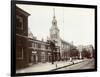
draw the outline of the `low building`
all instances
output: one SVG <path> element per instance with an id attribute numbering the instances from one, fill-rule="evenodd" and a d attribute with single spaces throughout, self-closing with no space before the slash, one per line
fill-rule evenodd
<path id="1" fill-rule="evenodd" d="M 61 47 L 60 48 L 62 60 L 69 60 L 70 58 L 70 52 L 69 54 L 70 50 L 71 52 L 72 44 L 65 41 L 61 39 Z"/>
<path id="2" fill-rule="evenodd" d="M 44 40 L 38 40 L 35 38 L 34 38 L 33 34 L 31 38 L 29 38 L 29 42 L 28 46 L 30 47 L 28 47 L 30 54 L 30 63 L 34 63 L 33 64 L 41 62 L 43 63 L 48 62 L 52 62 L 52 52 L 50 47 L 50 43 L 49 45 L 48 43 L 43 41 Z M 57 51 L 54 51 L 53 54 L 54 61 L 58 61 L 59 57 L 60 52 L 59 54 L 58 50 L 59 52 L 59 47 L 57 47 Z M 30 34 L 32 34 L 31 32 Z"/>

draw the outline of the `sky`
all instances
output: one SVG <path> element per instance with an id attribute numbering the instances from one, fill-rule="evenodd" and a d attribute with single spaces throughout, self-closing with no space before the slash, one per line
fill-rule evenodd
<path id="1" fill-rule="evenodd" d="M 30 16 L 28 18 L 28 24 L 29 28 L 33 34 L 33 36 L 37 37 L 37 39 L 41 40 L 43 38 L 45 40 L 48 38 L 46 37 L 50 37 L 50 29 L 52 25 L 53 15 L 54 15 L 53 10 L 54 7 L 55 9 L 55 14 L 57 22 L 57 25 L 60 31 L 60 35 L 61 39 L 62 39 L 70 43 L 73 41 L 73 44 L 76 45 L 87 45 L 92 44 L 94 47 L 94 42 L 95 38 L 94 40 L 95 35 L 93 34 L 95 34 L 94 27 L 95 21 L 94 23 L 95 18 L 94 13 L 95 13 L 94 9 L 86 8 L 81 8 L 69 7 L 65 7 L 51 6 L 47 6 L 33 5 L 17 4 L 18 8 L 19 7 L 30 14 Z"/>

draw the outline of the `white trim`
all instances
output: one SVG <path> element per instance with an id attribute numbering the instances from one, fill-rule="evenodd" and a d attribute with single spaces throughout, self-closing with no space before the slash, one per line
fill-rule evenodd
<path id="1" fill-rule="evenodd" d="M 32 53 L 36 54 L 37 52 L 36 51 L 32 51 Z"/>
<path id="2" fill-rule="evenodd" d="M 29 39 L 28 38 L 28 37 L 23 35 L 17 34 L 15 35 L 22 37 Z"/>

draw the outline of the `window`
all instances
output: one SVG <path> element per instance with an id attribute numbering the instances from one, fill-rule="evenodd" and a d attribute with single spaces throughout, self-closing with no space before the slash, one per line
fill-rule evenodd
<path id="1" fill-rule="evenodd" d="M 23 29 L 23 18 L 20 16 L 16 15 L 16 28 L 21 29 Z"/>
<path id="2" fill-rule="evenodd" d="M 37 43 L 34 43 L 34 47 L 37 48 Z"/>
<path id="3" fill-rule="evenodd" d="M 38 43 L 38 48 L 41 48 L 41 44 Z"/>
<path id="4" fill-rule="evenodd" d="M 48 45 L 45 45 L 45 49 L 48 49 Z"/>
<path id="5" fill-rule="evenodd" d="M 23 48 L 17 47 L 16 48 L 16 59 L 23 59 Z"/>
<path id="6" fill-rule="evenodd" d="M 32 46 L 33 47 L 35 47 L 35 43 L 33 41 Z"/>

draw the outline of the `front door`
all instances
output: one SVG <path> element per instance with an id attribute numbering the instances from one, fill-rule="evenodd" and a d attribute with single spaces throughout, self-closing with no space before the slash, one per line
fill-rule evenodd
<path id="1" fill-rule="evenodd" d="M 36 63 L 36 55 L 32 55 L 31 57 L 31 61 L 33 64 Z"/>

